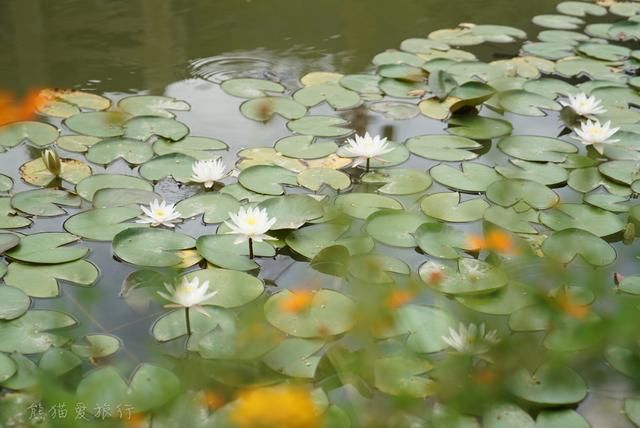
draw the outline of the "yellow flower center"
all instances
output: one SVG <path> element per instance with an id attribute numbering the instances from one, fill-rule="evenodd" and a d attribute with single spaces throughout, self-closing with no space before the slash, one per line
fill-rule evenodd
<path id="1" fill-rule="evenodd" d="M 257 221 L 255 217 L 251 216 L 246 219 L 246 223 L 251 226 L 252 226 L 256 225 Z"/>
<path id="2" fill-rule="evenodd" d="M 159 208 L 154 211 L 154 216 L 159 217 L 165 217 L 167 213 L 166 212 L 164 209 Z"/>

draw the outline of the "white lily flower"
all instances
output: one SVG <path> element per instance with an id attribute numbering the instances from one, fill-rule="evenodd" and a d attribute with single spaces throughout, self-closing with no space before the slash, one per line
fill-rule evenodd
<path id="1" fill-rule="evenodd" d="M 468 327 L 460 322 L 458 331 L 450 327 L 448 336 L 442 336 L 442 340 L 457 351 L 461 353 L 472 354 L 479 354 L 487 352 L 492 346 L 500 342 L 496 329 L 485 333 L 485 327 L 484 323 L 479 326 L 471 322 Z"/>
<path id="2" fill-rule="evenodd" d="M 587 117 L 598 114 L 605 113 L 607 110 L 599 104 L 602 102 L 594 96 L 588 96 L 584 93 L 581 93 L 575 96 L 568 95 L 569 102 L 559 101 L 563 106 L 567 106 L 573 109 L 578 115 Z"/>
<path id="3" fill-rule="evenodd" d="M 208 160 L 198 161 L 193 164 L 191 181 L 204 184 L 205 188 L 211 188 L 216 182 L 226 177 L 229 173 L 224 162 L 220 158 L 215 160 Z"/>
<path id="4" fill-rule="evenodd" d="M 239 235 L 233 244 L 238 244 L 250 240 L 258 242 L 265 240 L 271 240 L 276 239 L 265 234 L 274 224 L 278 219 L 269 217 L 266 209 L 261 209 L 257 207 L 245 209 L 241 207 L 237 214 L 229 213 L 232 222 L 225 221 L 225 224 L 232 230 L 226 233 Z"/>
<path id="5" fill-rule="evenodd" d="M 181 222 L 179 219 L 181 214 L 175 210 L 175 205 L 163 201 L 153 200 L 148 207 L 140 205 L 141 210 L 145 213 L 138 218 L 137 223 L 142 223 L 149 224 L 153 227 L 162 225 L 171 228 L 175 227 L 175 223 Z"/>
<path id="6" fill-rule="evenodd" d="M 618 139 L 614 140 L 610 139 L 620 128 L 610 128 L 612 122 L 608 121 L 603 125 L 597 120 L 592 121 L 588 120 L 583 122 L 580 129 L 577 128 L 573 131 L 579 136 L 573 138 L 581 141 L 582 144 L 588 145 L 592 145 L 598 153 L 603 154 L 604 146 L 606 144 L 614 143 L 619 141 Z"/>
<path id="7" fill-rule="evenodd" d="M 367 170 L 370 159 L 379 157 L 390 152 L 394 149 L 389 147 L 386 138 L 380 138 L 380 136 L 371 137 L 371 135 L 367 132 L 364 137 L 356 135 L 354 139 L 348 139 L 345 149 L 348 153 L 356 156 L 353 166 L 357 166 L 363 163 L 367 162 Z"/>
<path id="8" fill-rule="evenodd" d="M 182 277 L 182 281 L 176 286 L 165 283 L 168 294 L 158 290 L 159 295 L 171 303 L 164 306 L 167 307 L 173 307 L 192 308 L 208 316 L 209 314 L 201 309 L 200 305 L 217 294 L 217 291 L 208 292 L 209 288 L 209 281 L 205 281 L 200 284 L 199 277 L 194 277 L 191 281 L 186 277 Z"/>

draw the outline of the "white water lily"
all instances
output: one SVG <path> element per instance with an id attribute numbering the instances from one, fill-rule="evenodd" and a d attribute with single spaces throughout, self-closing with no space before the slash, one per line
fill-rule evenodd
<path id="1" fill-rule="evenodd" d="M 192 174 L 191 181 L 204 184 L 205 188 L 211 188 L 216 182 L 226 177 L 229 173 L 225 164 L 220 158 L 215 160 L 204 160 L 195 162 L 192 167 Z"/>
<path id="2" fill-rule="evenodd" d="M 611 128 L 611 123 L 609 120 L 603 125 L 597 120 L 592 121 L 588 120 L 582 123 L 581 128 L 573 129 L 578 136 L 572 138 L 579 140 L 586 145 L 592 145 L 598 153 L 603 154 L 605 144 L 614 143 L 620 141 L 617 139 L 614 140 L 610 139 L 620 128 Z"/>
<path id="3" fill-rule="evenodd" d="M 136 223 L 142 223 L 149 224 L 154 227 L 162 225 L 171 228 L 175 227 L 175 223 L 179 223 L 181 214 L 175 210 L 175 205 L 162 201 L 155 200 L 150 203 L 149 207 L 143 206 L 139 206 L 144 213 L 145 214 L 140 216 Z"/>
<path id="4" fill-rule="evenodd" d="M 496 329 L 485 333 L 485 327 L 484 323 L 479 326 L 471 322 L 468 327 L 460 322 L 458 331 L 450 327 L 448 336 L 442 336 L 442 340 L 457 351 L 461 353 L 474 354 L 479 354 L 487 352 L 492 346 L 500 342 Z"/>
<path id="5" fill-rule="evenodd" d="M 209 292 L 209 281 L 204 281 L 200 283 L 199 278 L 195 277 L 191 280 L 182 276 L 182 281 L 176 286 L 165 283 L 168 294 L 158 290 L 159 295 L 171 303 L 164 306 L 166 307 L 176 307 L 191 308 L 198 310 L 208 316 L 208 314 L 200 309 L 200 305 L 217 294 L 217 291 Z"/>
<path id="6" fill-rule="evenodd" d="M 232 230 L 226 233 L 239 235 L 234 243 L 237 244 L 250 240 L 261 242 L 264 240 L 273 240 L 274 238 L 265 234 L 273 225 L 278 220 L 275 218 L 269 218 L 267 211 L 257 207 L 245 209 L 240 208 L 237 214 L 229 213 L 232 222 L 225 221 L 225 224 Z"/>
<path id="7" fill-rule="evenodd" d="M 367 170 L 368 172 L 370 159 L 376 158 L 392 151 L 393 150 L 386 141 L 386 138 L 380 138 L 380 136 L 371 137 L 371 135 L 367 132 L 364 137 L 356 135 L 354 139 L 348 139 L 345 149 L 348 153 L 355 156 L 356 158 L 353 165 L 356 166 L 366 162 Z"/>
<path id="8" fill-rule="evenodd" d="M 607 110 L 599 104 L 602 102 L 594 96 L 588 96 L 584 93 L 581 93 L 575 96 L 568 95 L 569 102 L 559 101 L 563 106 L 567 106 L 574 110 L 578 115 L 588 117 L 593 115 L 605 113 Z"/>

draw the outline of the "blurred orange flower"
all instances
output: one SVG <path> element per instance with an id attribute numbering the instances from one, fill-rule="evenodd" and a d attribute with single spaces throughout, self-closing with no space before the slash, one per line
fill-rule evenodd
<path id="1" fill-rule="evenodd" d="M 15 122 L 30 120 L 35 117 L 39 108 L 48 102 L 48 98 L 45 96 L 43 91 L 34 89 L 27 92 L 21 101 L 16 99 L 15 95 L 9 92 L 0 90 L 0 126 Z"/>
<path id="2" fill-rule="evenodd" d="M 555 301 L 561 311 L 571 317 L 579 319 L 583 319 L 587 317 L 590 313 L 590 309 L 588 305 L 581 304 L 576 302 L 574 298 L 568 293 L 562 293 L 556 297 Z"/>
<path id="3" fill-rule="evenodd" d="M 225 397 L 215 391 L 207 390 L 202 392 L 200 399 L 201 404 L 205 406 L 211 410 L 217 409 L 221 407 L 225 404 Z"/>
<path id="4" fill-rule="evenodd" d="M 128 428 L 142 428 L 148 426 L 147 421 L 147 416 L 143 413 L 134 413 L 129 417 L 124 418 L 124 425 Z"/>
<path id="5" fill-rule="evenodd" d="M 411 290 L 393 290 L 387 297 L 385 300 L 385 306 L 390 309 L 396 309 L 410 301 L 415 297 L 415 293 Z"/>
<path id="6" fill-rule="evenodd" d="M 317 428 L 321 426 L 321 413 L 315 404 L 308 389 L 298 386 L 277 386 L 258 388 L 241 393 L 230 415 L 231 420 L 238 428 Z"/>
<path id="7" fill-rule="evenodd" d="M 296 313 L 302 312 L 310 307 L 312 303 L 315 294 L 313 290 L 298 290 L 290 292 L 288 296 L 281 302 L 281 309 L 287 312 Z"/>
<path id="8" fill-rule="evenodd" d="M 501 230 L 494 229 L 487 232 L 485 236 L 475 235 L 469 235 L 467 238 L 467 243 L 469 247 L 475 250 L 484 250 L 495 251 L 501 253 L 506 253 L 515 254 L 516 252 L 515 246 L 513 241 L 511 235 Z"/>

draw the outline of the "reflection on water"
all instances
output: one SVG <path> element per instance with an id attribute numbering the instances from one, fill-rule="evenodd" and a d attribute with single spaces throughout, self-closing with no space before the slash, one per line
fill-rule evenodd
<path id="1" fill-rule="evenodd" d="M 433 30 L 466 22 L 506 24 L 522 28 L 533 35 L 540 30 L 530 23 L 530 16 L 551 11 L 558 1 L 518 2 L 511 0 L 318 0 L 225 1 L 191 0 L 3 0 L 3 12 L 0 16 L 0 83 L 9 89 L 24 90 L 30 87 L 55 87 L 91 89 L 96 91 L 130 92 L 142 90 L 161 94 L 170 83 L 187 77 L 192 65 L 218 58 L 247 57 L 256 61 L 275 62 L 276 69 L 291 70 L 289 75 L 319 69 L 354 73 L 367 68 L 373 55 L 387 48 L 396 47 L 404 38 L 425 36 Z M 504 47 L 490 46 L 486 52 L 500 52 Z"/>

